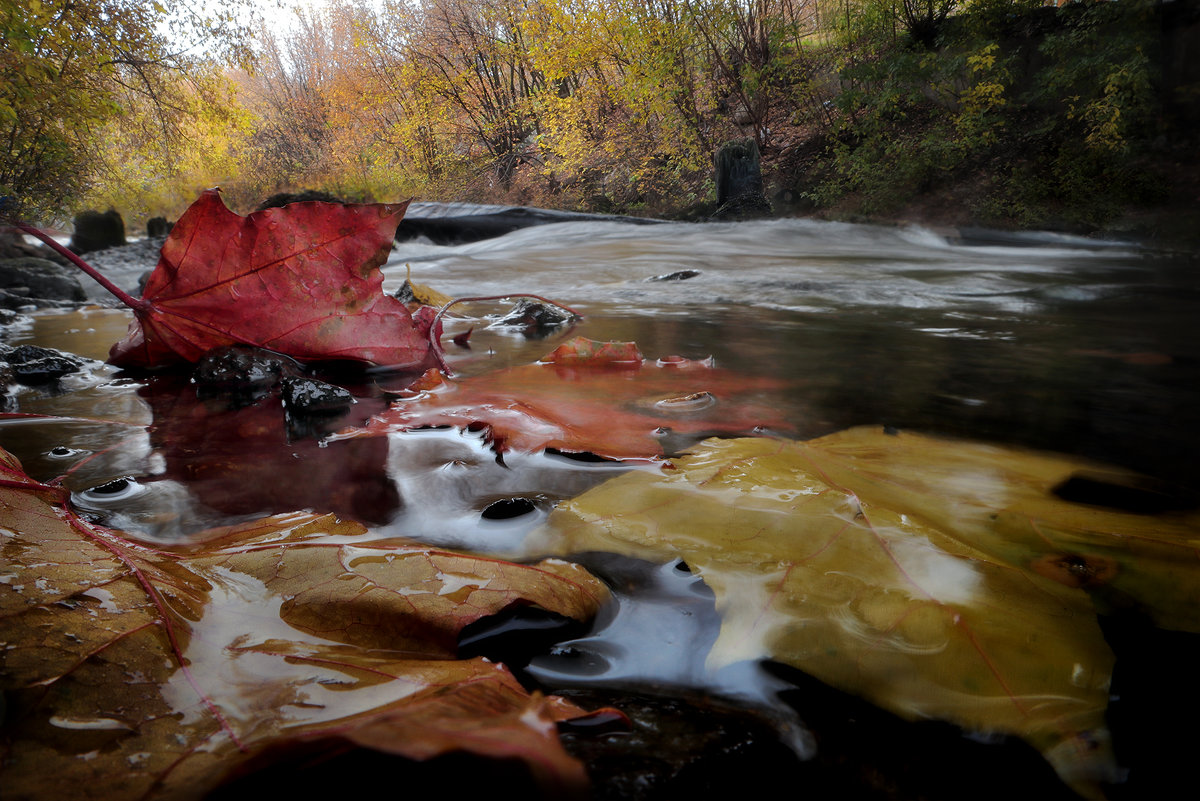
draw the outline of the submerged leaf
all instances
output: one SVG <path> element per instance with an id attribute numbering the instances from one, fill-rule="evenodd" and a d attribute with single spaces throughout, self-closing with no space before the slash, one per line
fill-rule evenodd
<path id="1" fill-rule="evenodd" d="M 432 426 L 453 426 L 484 430 L 498 452 L 529 452 L 552 448 L 566 452 L 589 453 L 615 459 L 650 459 L 662 456 L 664 435 L 748 434 L 760 428 L 789 429 L 789 423 L 772 403 L 755 400 L 756 393 L 780 388 L 776 380 L 750 378 L 713 367 L 711 363 L 672 358 L 655 363 L 645 362 L 633 343 L 602 343 L 579 339 L 558 348 L 542 362 L 455 381 L 431 371 L 387 411 L 373 418 L 364 428 L 344 430 L 331 439 L 374 436 Z"/>
<path id="2" fill-rule="evenodd" d="M 563 699 L 530 697 L 501 664 L 455 658 L 457 635 L 465 625 L 515 604 L 533 604 L 579 620 L 590 617 L 607 595 L 604 586 L 580 568 L 555 559 L 529 567 L 435 550 L 404 542 L 362 540 L 362 527 L 327 516 L 295 513 L 231 529 L 188 553 L 150 549 L 78 518 L 65 504 L 63 491 L 28 479 L 14 459 L 0 451 L 3 570 L 0 594 L 0 683 L 8 706 L 0 736 L 0 778 L 6 798 L 200 798 L 237 767 L 265 751 L 303 742 L 337 740 L 420 759 L 454 750 L 525 761 L 551 790 L 582 786 L 583 768 L 560 747 L 552 722 L 585 713 Z"/>
<path id="3" fill-rule="evenodd" d="M 576 337 L 562 345 L 543 358 L 542 362 L 563 365 L 640 365 L 645 359 L 634 342 L 601 342 L 587 339 L 583 337 Z"/>
<path id="4" fill-rule="evenodd" d="M 714 589 L 722 630 L 708 658 L 711 668 L 746 659 L 774 658 L 908 718 L 940 718 L 974 730 L 1018 734 L 1040 749 L 1068 783 L 1085 793 L 1113 776 L 1104 718 L 1113 659 L 1098 626 L 1093 598 L 1080 584 L 1047 578 L 1039 560 L 1065 552 L 1117 563 L 1108 582 L 1124 599 L 1134 598 L 1162 620 L 1189 626 L 1196 611 L 1197 515 L 1135 515 L 1082 506 L 1056 498 L 1051 490 L 1081 466 L 1064 458 L 868 429 L 855 429 L 806 443 L 753 439 L 706 442 L 659 473 L 629 472 L 558 507 L 543 531 L 545 550 L 563 553 L 605 550 L 661 561 L 681 558 Z"/>
<path id="5" fill-rule="evenodd" d="M 396 227 L 408 204 L 351 205 L 308 201 L 255 212 L 244 218 L 225 207 L 217 190 L 208 190 L 180 217 L 163 246 L 160 261 L 150 277 L 127 337 L 113 346 L 109 361 L 119 366 L 153 368 L 181 361 L 194 362 L 213 348 L 239 344 L 263 347 L 303 360 L 355 360 L 401 368 L 432 364 L 427 325 L 417 325 L 402 302 L 383 293 L 380 266 L 388 257 Z"/>

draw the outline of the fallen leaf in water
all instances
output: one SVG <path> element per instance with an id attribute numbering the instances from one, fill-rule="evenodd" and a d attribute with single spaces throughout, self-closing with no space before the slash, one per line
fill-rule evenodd
<path id="1" fill-rule="evenodd" d="M 651 459 L 664 455 L 662 441 L 665 435 L 749 434 L 761 427 L 788 431 L 790 424 L 774 403 L 756 399 L 755 394 L 779 389 L 783 384 L 775 379 L 759 379 L 718 369 L 709 362 L 670 357 L 653 364 L 643 360 L 634 343 L 601 343 L 580 339 L 557 349 L 542 362 L 455 381 L 431 371 L 386 412 L 373 418 L 365 427 L 340 432 L 329 440 L 381 435 L 424 427 L 453 426 L 486 431 L 486 437 L 500 454 L 508 451 L 531 452 L 546 449 L 593 454 L 614 459 Z"/>
<path id="2" fill-rule="evenodd" d="M 1113 658 L 1099 630 L 1094 602 L 1113 592 L 1152 611 L 1156 619 L 1194 630 L 1199 519 L 1193 514 L 1134 515 L 1062 501 L 1051 491 L 1082 465 L 1065 458 L 906 434 L 889 436 L 877 429 L 856 429 L 804 443 L 764 439 L 710 440 L 657 473 L 627 473 L 559 506 L 530 547 L 560 553 L 607 550 L 662 562 L 680 558 L 714 590 L 722 631 L 707 660 L 711 669 L 742 660 L 773 658 L 910 719 L 941 718 L 974 731 L 1015 733 L 1040 749 L 1066 782 L 1087 795 L 1114 775 L 1104 718 Z M 1044 559 L 1075 554 L 1089 581 L 1048 577 Z"/>
<path id="3" fill-rule="evenodd" d="M 406 264 L 406 280 L 396 294 L 396 297 L 406 304 L 414 304 L 439 308 L 451 303 L 453 299 L 426 285 L 417 283 L 412 281 L 411 265 Z"/>
<path id="4" fill-rule="evenodd" d="M 194 362 L 213 348 L 237 344 L 259 346 L 303 360 L 354 360 L 400 368 L 432 364 L 427 317 L 423 325 L 417 325 L 402 302 L 383 293 L 379 267 L 386 259 L 407 204 L 354 205 L 307 201 L 239 216 L 226 208 L 217 190 L 208 190 L 183 214 L 164 243 L 158 264 L 149 279 L 127 337 L 113 346 L 108 361 L 119 366 L 153 368 L 177 362 Z"/>
<path id="5" fill-rule="evenodd" d="M 0 450 L 0 548 L 5 556 L 0 594 L 0 681 L 7 707 L 0 735 L 0 778 L 6 798 L 51 799 L 202 798 L 233 770 L 270 750 L 311 742 L 348 742 L 420 760 L 452 750 L 524 761 L 551 793 L 582 787 L 583 768 L 562 750 L 552 723 L 585 714 L 563 699 L 529 696 L 500 664 L 455 658 L 457 636 L 465 625 L 515 604 L 531 604 L 580 620 L 589 618 L 608 595 L 603 585 L 577 566 L 556 559 L 525 566 L 434 550 L 403 542 L 363 540 L 361 526 L 314 514 L 279 516 L 223 531 L 189 552 L 151 549 L 81 519 L 65 504 L 63 489 L 31 480 L 8 454 Z"/>
<path id="6" fill-rule="evenodd" d="M 576 337 L 557 348 L 541 360 L 546 363 L 562 365 L 596 366 L 603 365 L 641 365 L 645 359 L 634 342 L 604 342 L 587 339 L 583 337 Z"/>
<path id="7" fill-rule="evenodd" d="M 1092 464 L 1077 458 L 905 433 L 884 435 L 874 428 L 857 428 L 811 442 L 813 457 L 829 480 L 894 511 L 928 520 L 998 561 L 1050 577 L 1066 586 L 1086 589 L 1103 612 L 1134 605 L 1160 627 L 1200 633 L 1200 589 L 1195 567 L 1200 556 L 1200 514 L 1186 508 L 1157 514 L 1128 512 L 1116 505 L 1124 502 L 1135 507 L 1140 498 L 1151 509 L 1157 500 L 1139 488 L 1144 478 L 1129 471 Z M 1084 476 L 1096 485 L 1091 498 L 1071 503 L 1067 486 Z M 1173 505 L 1163 498 L 1158 506 Z"/>

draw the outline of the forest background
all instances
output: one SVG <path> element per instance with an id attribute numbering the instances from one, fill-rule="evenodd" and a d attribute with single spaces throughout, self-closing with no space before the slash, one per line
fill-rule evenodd
<path id="1" fill-rule="evenodd" d="M 1045 6 L 1038 0 L 334 0 L 299 10 L 290 26 L 265 22 L 252 0 L 211 7 L 186 0 L 0 0 L 0 190 L 11 213 L 59 226 L 80 208 L 117 208 L 134 230 L 152 216 L 176 217 L 204 188 L 220 185 L 230 206 L 247 212 L 272 193 L 313 188 L 350 201 L 461 200 L 703 220 L 715 210 L 713 153 L 726 140 L 753 139 L 761 154 L 768 198 L 778 214 L 1194 237 L 1199 229 L 1200 1 L 1121 0 Z"/>

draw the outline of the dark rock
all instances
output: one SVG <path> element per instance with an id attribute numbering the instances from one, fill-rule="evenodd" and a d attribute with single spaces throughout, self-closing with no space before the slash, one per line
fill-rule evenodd
<path id="1" fill-rule="evenodd" d="M 301 377 L 285 377 L 282 382 L 281 397 L 285 408 L 290 415 L 335 415 L 343 413 L 356 401 L 351 393 L 343 388 L 312 379 Z"/>
<path id="2" fill-rule="evenodd" d="M 719 148 L 714 158 L 718 208 L 713 217 L 720 220 L 732 220 L 771 215 L 771 206 L 764 194 L 758 145 L 753 138 L 726 142 Z"/>
<path id="3" fill-rule="evenodd" d="M 346 202 L 330 194 L 319 190 L 304 190 L 298 193 L 278 193 L 269 197 L 259 204 L 257 210 L 264 210 L 268 208 L 282 207 L 291 203 L 313 201 L 339 203 Z"/>
<path id="4" fill-rule="evenodd" d="M 39 301 L 61 301 L 76 303 L 84 301 L 87 297 L 77 277 L 71 269 L 49 260 L 35 257 L 23 257 L 0 260 L 0 290 L 4 290 L 0 304 L 10 309 L 30 305 L 54 305 L 39 303 Z"/>
<path id="5" fill-rule="evenodd" d="M 64 266 L 69 265 L 67 258 L 55 251 L 40 244 L 32 244 L 26 241 L 21 232 L 16 229 L 5 229 L 0 231 L 0 259 L 12 259 L 30 257 L 48 260 Z"/>
<path id="6" fill-rule="evenodd" d="M 16 411 L 18 407 L 18 403 L 16 398 L 8 394 L 9 390 L 15 382 L 15 376 L 12 367 L 7 362 L 0 361 L 0 413 L 4 413 Z"/>
<path id="7" fill-rule="evenodd" d="M 85 211 L 75 216 L 73 223 L 74 229 L 69 248 L 77 254 L 81 254 L 126 245 L 126 233 L 123 218 L 116 210 L 110 208 L 107 212 Z"/>
<path id="8" fill-rule="evenodd" d="M 401 242 L 422 237 L 437 245 L 449 245 L 464 244 L 498 237 L 524 228 L 561 222 L 611 220 L 636 224 L 652 224 L 662 221 L 643 218 L 613 216 L 521 207 L 512 207 L 476 214 L 446 215 L 430 214 L 422 209 L 410 210 L 400 222 L 396 234 L 396 241 Z"/>
<path id="9" fill-rule="evenodd" d="M 284 362 L 277 354 L 260 349 L 242 346 L 232 346 L 213 350 L 203 356 L 193 369 L 193 379 L 204 394 L 232 393 L 245 396 L 247 400 L 254 400 L 266 394 L 279 382 L 285 368 Z"/>
<path id="10" fill-rule="evenodd" d="M 147 221 L 147 237 L 152 238 L 160 238 L 165 237 L 169 234 L 173 227 L 174 223 L 169 221 L 163 216 L 151 218 Z"/>
<path id="11" fill-rule="evenodd" d="M 406 217 L 400 221 L 396 234 L 396 241 L 403 241 L 423 237 L 434 244 L 443 245 L 464 244 L 502 236 L 513 231 L 532 226 L 544 224 L 550 221 L 541 219 L 530 209 L 514 209 L 498 213 L 446 217 L 424 218 Z"/>
<path id="12" fill-rule="evenodd" d="M 696 277 L 700 275 L 700 271 L 691 269 L 676 271 L 671 273 L 654 276 L 645 280 L 652 281 L 681 281 Z"/>
<path id="13" fill-rule="evenodd" d="M 494 501 L 486 506 L 481 513 L 481 518 L 489 520 L 506 520 L 530 514 L 537 511 L 537 505 L 531 499 L 520 497 L 506 498 Z"/>
<path id="14" fill-rule="evenodd" d="M 527 299 L 522 299 L 517 301 L 512 310 L 489 327 L 507 327 L 519 329 L 526 337 L 537 339 L 545 337 L 561 326 L 574 322 L 576 318 L 573 314 L 559 307 Z"/>
<path id="15" fill-rule="evenodd" d="M 84 363 L 78 358 L 57 350 L 30 345 L 22 345 L 7 351 L 2 357 L 10 366 L 13 380 L 21 384 L 32 386 L 49 383 L 71 373 L 79 371 Z"/>
<path id="16" fill-rule="evenodd" d="M 407 305 L 417 302 L 411 283 L 407 278 L 399 289 L 394 293 L 394 297 L 402 303 Z"/>

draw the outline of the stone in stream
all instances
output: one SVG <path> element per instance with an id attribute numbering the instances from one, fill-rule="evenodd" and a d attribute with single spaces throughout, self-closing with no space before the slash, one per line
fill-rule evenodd
<path id="1" fill-rule="evenodd" d="M 277 208 L 298 202 L 315 202 L 345 203 L 342 199 L 328 193 L 318 190 L 306 189 L 296 193 L 282 192 L 270 196 L 260 203 L 256 210 L 260 211 L 270 208 Z"/>
<path id="2" fill-rule="evenodd" d="M 72 268 L 65 267 L 53 261 L 37 257 L 25 256 L 16 258 L 0 259 L 0 307 L 11 309 L 20 309 L 28 306 L 49 307 L 64 305 L 73 305 L 86 300 L 87 296 Z"/>
<path id="3" fill-rule="evenodd" d="M 203 356 L 193 369 L 193 380 L 197 386 L 198 396 L 207 399 L 224 399 L 234 409 L 254 404 L 269 393 L 278 384 L 287 366 L 282 358 L 271 351 L 245 346 L 231 346 L 212 350 Z"/>
<path id="4" fill-rule="evenodd" d="M 279 381 L 284 369 L 284 362 L 276 353 L 256 348 L 241 346 L 230 346 L 212 350 L 203 356 L 193 369 L 193 378 L 198 385 L 214 389 L 238 389 L 246 391 L 260 390 L 265 391 L 275 386 Z"/>
<path id="5" fill-rule="evenodd" d="M 288 376 L 283 379 L 280 394 L 283 403 L 289 441 L 313 438 L 318 439 L 325 436 L 336 427 L 336 421 L 342 417 L 357 400 L 344 388 L 306 377 Z"/>
<path id="6" fill-rule="evenodd" d="M 0 360 L 7 362 L 13 382 L 29 386 L 35 386 L 51 383 L 66 375 L 79 371 L 84 363 L 78 358 L 57 350 L 31 345 L 22 345 L 15 348 L 0 350 Z"/>
<path id="7" fill-rule="evenodd" d="M 51 261 L 67 267 L 69 263 L 65 257 L 41 243 L 34 244 L 28 241 L 23 233 L 16 229 L 0 230 L 0 259 L 14 259 L 26 257 L 34 257 Z"/>
<path id="8" fill-rule="evenodd" d="M 520 330 L 525 337 L 533 339 L 544 338 L 561 326 L 574 322 L 576 318 L 571 312 L 555 306 L 528 299 L 521 299 L 516 302 L 511 310 L 503 317 L 492 323 L 489 327 L 513 328 Z"/>
<path id="9" fill-rule="evenodd" d="M 104 213 L 92 210 L 82 212 L 75 217 L 73 223 L 74 230 L 69 247 L 76 255 L 126 245 L 126 231 L 123 217 L 114 209 L 110 208 Z"/>
<path id="10" fill-rule="evenodd" d="M 0 361 L 0 413 L 16 412 L 18 408 L 18 400 L 12 395 L 8 394 L 10 388 L 15 382 L 15 377 L 11 366 L 5 362 Z"/>
<path id="11" fill-rule="evenodd" d="M 653 276 L 645 280 L 654 282 L 677 281 L 681 281 L 696 277 L 702 273 L 698 270 L 690 269 L 686 269 L 664 274 Z"/>
<path id="12" fill-rule="evenodd" d="M 285 408 L 290 415 L 339 415 L 345 412 L 356 400 L 350 392 L 340 387 L 310 378 L 290 376 L 283 379 L 280 393 Z"/>
<path id="13" fill-rule="evenodd" d="M 147 222 L 147 237 L 152 239 L 157 238 L 164 238 L 169 234 L 173 227 L 174 223 L 167 220 L 164 216 L 150 218 Z"/>

